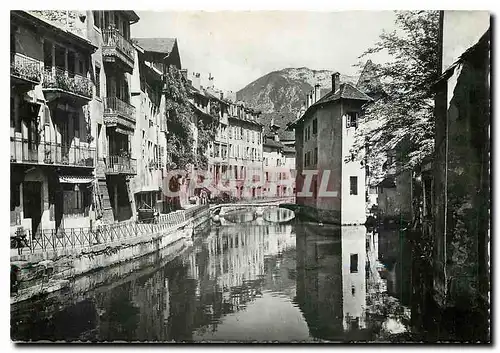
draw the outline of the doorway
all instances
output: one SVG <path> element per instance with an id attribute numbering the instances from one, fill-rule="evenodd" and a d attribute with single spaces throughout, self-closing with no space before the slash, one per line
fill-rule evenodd
<path id="1" fill-rule="evenodd" d="M 33 181 L 27 181 L 23 183 L 23 204 L 24 218 L 32 218 L 32 231 L 33 237 L 37 231 L 41 221 L 42 213 L 42 183 Z"/>

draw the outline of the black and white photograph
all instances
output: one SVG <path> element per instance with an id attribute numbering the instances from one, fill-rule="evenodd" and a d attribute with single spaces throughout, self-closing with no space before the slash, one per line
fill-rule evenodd
<path id="1" fill-rule="evenodd" d="M 10 207 L 10 328 L 10 340 L 16 347 L 25 343 L 197 343 L 450 344 L 492 344 L 492 149 L 491 46 L 493 14 L 486 10 L 407 10 L 243 11 L 166 10 L 158 9 L 10 10 L 10 148 Z M 86 3 L 59 3 L 65 7 L 91 7 Z"/>

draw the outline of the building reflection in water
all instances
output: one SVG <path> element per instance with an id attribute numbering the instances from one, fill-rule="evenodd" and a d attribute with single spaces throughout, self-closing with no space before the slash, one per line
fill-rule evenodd
<path id="1" fill-rule="evenodd" d="M 366 319 L 365 315 L 366 303 L 366 265 L 367 261 L 366 250 L 366 228 L 363 226 L 350 226 L 341 228 L 342 258 L 342 288 L 343 298 L 342 302 L 343 312 L 343 330 L 362 329 L 366 327 Z"/>
<path id="2" fill-rule="evenodd" d="M 386 292 L 386 282 L 382 277 L 385 262 L 394 257 L 387 238 L 379 245 L 378 234 L 368 233 L 364 227 L 337 227 L 295 222 L 291 224 L 267 223 L 260 225 L 249 223 L 215 227 L 197 236 L 193 246 L 174 259 L 160 256 L 139 271 L 85 294 L 82 302 L 52 303 L 45 312 L 37 313 L 38 320 L 25 319 L 33 317 L 28 307 L 18 309 L 15 316 L 21 318 L 14 331 L 23 338 L 35 336 L 39 339 L 73 339 L 144 341 L 188 341 L 209 339 L 258 340 L 326 339 L 335 341 L 358 340 L 372 340 L 373 320 L 385 320 L 382 293 Z"/>
<path id="3" fill-rule="evenodd" d="M 387 284 L 380 274 L 384 268 L 379 259 L 379 234 L 370 232 L 363 226 L 321 226 L 306 223 L 297 226 L 297 296 L 296 300 L 307 322 L 311 335 L 317 338 L 336 341 L 347 341 L 354 340 L 373 341 L 386 325 L 386 320 Z"/>

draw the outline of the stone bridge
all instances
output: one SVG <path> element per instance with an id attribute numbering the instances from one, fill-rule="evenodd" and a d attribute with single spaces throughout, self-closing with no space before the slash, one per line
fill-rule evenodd
<path id="1" fill-rule="evenodd" d="M 294 197 L 275 200 L 260 200 L 244 202 L 212 205 L 210 207 L 211 219 L 217 222 L 224 220 L 231 220 L 232 216 L 237 215 L 241 211 L 249 215 L 247 221 L 255 220 L 262 218 L 267 221 L 272 222 L 277 222 L 279 223 L 288 221 L 294 218 L 293 208 Z M 279 208 L 292 210 L 284 214 L 271 211 Z M 250 208 L 254 212 L 248 212 Z M 240 221 L 245 223 L 245 220 Z M 240 223 L 238 222 L 230 222 L 233 223 Z"/>

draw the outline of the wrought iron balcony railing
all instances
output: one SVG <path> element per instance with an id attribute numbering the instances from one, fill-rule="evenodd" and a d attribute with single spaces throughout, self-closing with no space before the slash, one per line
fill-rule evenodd
<path id="1" fill-rule="evenodd" d="M 89 78 L 54 67 L 55 68 L 46 68 L 44 72 L 44 78 L 42 86 L 45 89 L 59 89 L 68 93 L 75 94 L 91 99 L 92 95 L 92 84 Z"/>
<path id="2" fill-rule="evenodd" d="M 135 113 L 136 111 L 134 106 L 130 104 L 123 101 L 116 97 L 106 97 L 105 100 L 105 107 L 104 114 L 107 115 L 115 115 L 113 114 L 119 115 L 135 123 Z"/>
<path id="3" fill-rule="evenodd" d="M 93 168 L 95 165 L 95 149 L 86 145 L 74 145 L 70 146 L 49 142 L 43 142 L 35 143 L 29 140 L 21 138 L 15 138 L 11 137 L 11 163 L 23 163 L 46 164 L 76 166 L 80 167 Z"/>
<path id="4" fill-rule="evenodd" d="M 122 35 L 117 29 L 106 29 L 102 31 L 103 41 L 103 49 L 114 49 L 119 51 L 129 59 L 129 60 L 134 61 L 134 48 L 132 44 L 126 39 Z"/>
<path id="5" fill-rule="evenodd" d="M 39 83 L 41 80 L 41 75 L 42 71 L 40 62 L 34 59 L 21 55 L 17 53 L 11 53 L 11 64 L 10 68 L 11 72 L 11 76 L 19 78 L 36 83 Z"/>
<path id="6" fill-rule="evenodd" d="M 105 170 L 106 174 L 137 174 L 137 163 L 136 159 L 134 159 L 124 156 L 113 155 L 109 155 L 106 160 L 106 168 Z"/>

